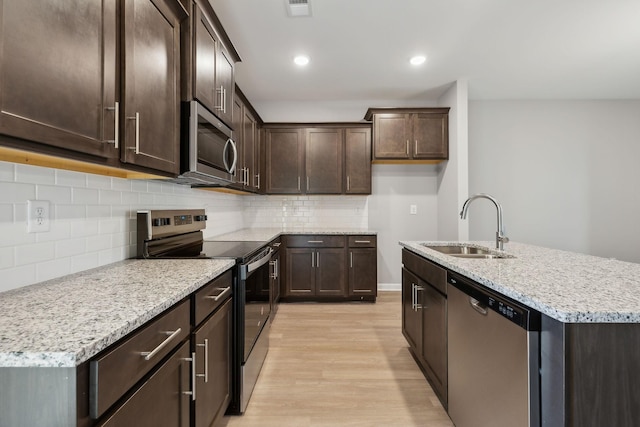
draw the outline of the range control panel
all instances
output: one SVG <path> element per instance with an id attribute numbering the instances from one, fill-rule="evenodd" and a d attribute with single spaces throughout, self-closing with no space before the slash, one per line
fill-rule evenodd
<path id="1" fill-rule="evenodd" d="M 207 215 L 203 209 L 191 209 L 187 210 L 160 210 L 138 211 L 138 234 L 146 240 L 151 240 L 156 238 L 176 235 L 201 230 L 206 228 Z"/>

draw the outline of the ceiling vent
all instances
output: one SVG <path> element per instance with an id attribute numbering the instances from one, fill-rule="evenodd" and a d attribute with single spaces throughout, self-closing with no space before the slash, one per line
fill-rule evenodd
<path id="1" fill-rule="evenodd" d="M 285 0 L 287 11 L 288 16 L 293 17 L 306 17 L 311 16 L 311 8 L 309 0 Z"/>

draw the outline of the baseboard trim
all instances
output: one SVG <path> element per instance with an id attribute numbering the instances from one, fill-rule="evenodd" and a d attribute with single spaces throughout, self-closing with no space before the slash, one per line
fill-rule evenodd
<path id="1" fill-rule="evenodd" d="M 401 291 L 401 284 L 399 283 L 378 283 L 378 291 Z"/>

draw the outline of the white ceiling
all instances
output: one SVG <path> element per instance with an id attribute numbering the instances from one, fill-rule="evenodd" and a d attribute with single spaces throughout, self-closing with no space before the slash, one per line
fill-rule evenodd
<path id="1" fill-rule="evenodd" d="M 209 0 L 243 60 L 236 66 L 236 81 L 265 121 L 356 121 L 362 119 L 367 107 L 431 105 L 456 80 L 467 79 L 470 99 L 640 99 L 640 0 L 310 0 L 312 17 L 289 18 L 286 12 L 285 0 Z M 304 70 L 293 65 L 293 57 L 301 52 L 311 56 L 311 63 Z M 409 66 L 408 59 L 418 53 L 428 56 L 426 64 L 417 68 Z"/>

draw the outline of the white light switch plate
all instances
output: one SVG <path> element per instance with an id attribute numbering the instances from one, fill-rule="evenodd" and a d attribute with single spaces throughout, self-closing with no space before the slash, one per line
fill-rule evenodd
<path id="1" fill-rule="evenodd" d="M 34 200 L 29 200 L 27 203 L 28 208 L 27 223 L 29 233 L 46 232 L 50 230 L 50 201 Z"/>
<path id="2" fill-rule="evenodd" d="M 417 205 L 410 205 L 410 214 L 412 215 L 416 215 L 417 213 Z"/>

